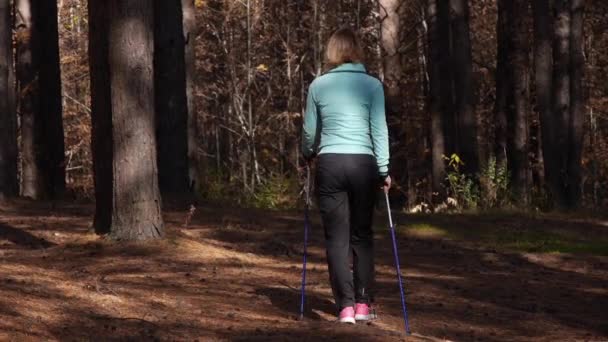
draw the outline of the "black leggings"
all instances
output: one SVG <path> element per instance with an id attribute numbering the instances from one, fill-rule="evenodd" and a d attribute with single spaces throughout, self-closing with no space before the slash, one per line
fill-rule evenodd
<path id="1" fill-rule="evenodd" d="M 371 300 L 370 288 L 374 280 L 373 243 L 372 220 L 376 195 L 379 188 L 379 178 L 378 169 L 375 158 L 371 155 L 353 154 L 321 154 L 318 159 L 317 175 L 316 175 L 320 209 L 325 233 L 327 259 L 332 289 L 338 311 L 356 303 L 364 303 L 369 304 Z M 351 273 L 349 265 L 349 257 L 352 249 L 353 256 L 353 272 Z"/>

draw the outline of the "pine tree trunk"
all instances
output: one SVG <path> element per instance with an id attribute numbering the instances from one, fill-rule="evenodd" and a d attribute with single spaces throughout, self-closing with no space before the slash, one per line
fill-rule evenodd
<path id="1" fill-rule="evenodd" d="M 156 152 L 154 95 L 153 56 L 154 47 L 153 32 L 154 9 L 147 0 L 111 0 L 108 5 L 109 15 L 109 60 L 110 72 L 113 150 L 112 214 L 111 235 L 116 240 L 143 240 L 162 237 L 164 233 L 163 221 L 161 215 L 161 200 L 158 185 L 158 174 Z"/>
<path id="2" fill-rule="evenodd" d="M 400 45 L 400 18 L 398 12 L 400 1 L 396 0 L 379 0 L 379 4 L 381 20 L 381 43 L 383 51 L 383 61 L 384 81 L 387 91 L 387 107 L 389 116 L 395 118 L 400 113 L 401 97 L 401 88 L 400 86 L 402 74 L 401 58 L 398 49 Z"/>
<path id="3" fill-rule="evenodd" d="M 188 113 L 186 87 L 185 46 L 182 7 L 181 0 L 154 0 L 155 19 L 154 32 L 155 36 L 154 63 L 155 71 L 154 75 L 155 81 L 156 128 L 158 147 L 158 158 L 159 186 L 162 194 L 166 196 L 187 193 L 189 184 L 188 147 Z"/>
<path id="4" fill-rule="evenodd" d="M 198 125 L 194 89 L 194 76 L 196 72 L 196 50 L 195 46 L 196 30 L 196 10 L 194 0 L 181 0 L 183 12 L 183 33 L 185 41 L 185 67 L 186 85 L 187 107 L 188 143 L 188 165 L 189 169 L 188 174 L 189 187 L 191 191 L 195 191 L 197 186 L 196 182 L 199 180 L 198 167 L 199 169 L 197 136 L 198 134 Z"/>
<path id="5" fill-rule="evenodd" d="M 438 60 L 441 83 L 440 82 L 441 107 L 445 152 L 448 157 L 457 152 L 457 114 L 454 105 L 454 75 L 452 65 L 451 38 L 450 13 L 449 1 L 439 0 L 437 3 L 437 28 L 438 32 L 437 41 L 438 48 L 441 52 Z"/>
<path id="6" fill-rule="evenodd" d="M 556 162 L 555 169 L 551 170 L 552 174 L 551 179 L 554 190 L 553 196 L 558 206 L 564 208 L 568 206 L 567 195 L 567 184 L 568 180 L 567 169 L 567 153 L 563 153 L 568 150 L 568 129 L 570 125 L 570 76 L 569 72 L 570 64 L 570 11 L 569 0 L 555 0 L 555 10 L 556 18 L 554 30 L 555 32 L 553 52 L 554 65 L 553 74 L 553 118 L 555 126 L 554 144 L 551 148 L 555 149 Z"/>
<path id="7" fill-rule="evenodd" d="M 495 78 L 496 80 L 496 99 L 494 111 L 495 119 L 495 147 L 494 152 L 496 159 L 496 166 L 500 168 L 506 167 L 507 161 L 507 119 L 511 93 L 510 89 L 509 58 L 510 42 L 511 29 L 509 25 L 509 15 L 512 5 L 510 0 L 498 0 L 497 41 L 497 65 Z"/>
<path id="8" fill-rule="evenodd" d="M 429 65 L 428 69 L 429 79 L 429 89 L 428 108 L 431 118 L 431 134 L 432 162 L 431 166 L 432 170 L 432 185 L 433 193 L 439 194 L 439 200 L 443 199 L 445 190 L 443 186 L 446 177 L 444 156 L 445 154 L 445 145 L 443 121 L 442 94 L 442 84 L 446 81 L 442 77 L 441 71 L 442 54 L 445 53 L 440 44 L 442 38 L 441 35 L 438 13 L 438 3 L 442 0 L 427 0 L 426 12 L 428 31 L 428 55 Z"/>
<path id="9" fill-rule="evenodd" d="M 92 138 L 91 145 L 93 161 L 96 207 L 93 226 L 97 234 L 105 234 L 110 232 L 112 213 L 112 187 L 113 171 L 112 167 L 113 153 L 111 97 L 110 92 L 109 45 L 108 35 L 109 25 L 108 9 L 105 3 L 95 0 L 89 0 L 88 6 L 89 20 L 89 59 L 91 90 L 91 102 Z"/>
<path id="10" fill-rule="evenodd" d="M 43 163 L 43 169 L 48 176 L 47 192 L 50 198 L 57 198 L 65 192 L 65 148 L 62 109 L 61 75 L 60 66 L 57 1 L 34 1 L 39 6 L 36 12 L 38 25 L 38 34 L 40 38 L 39 65 L 40 103 L 39 113 L 41 126 L 39 128 L 42 137 L 41 141 L 44 145 L 44 155 L 40 156 Z"/>
<path id="11" fill-rule="evenodd" d="M 40 198 L 45 195 L 43 187 L 45 175 L 39 164 L 37 152 L 39 143 L 36 134 L 37 111 L 39 107 L 39 85 L 36 68 L 35 56 L 36 52 L 37 36 L 33 28 L 32 10 L 30 0 L 16 0 L 15 4 L 16 46 L 16 64 L 18 88 L 19 111 L 21 118 L 21 167 L 22 171 L 21 178 L 21 192 L 24 197 Z"/>
<path id="12" fill-rule="evenodd" d="M 585 57 L 583 49 L 584 39 L 583 29 L 584 25 L 584 0 L 570 0 L 571 4 L 570 11 L 571 15 L 570 38 L 570 56 L 571 60 L 570 71 L 570 111 L 567 171 L 568 177 L 568 207 L 574 209 L 581 205 L 582 189 L 582 176 L 581 163 L 583 144 L 585 105 L 583 83 Z"/>
<path id="13" fill-rule="evenodd" d="M 17 72 L 19 95 L 19 105 L 21 116 L 22 172 L 22 195 L 37 199 L 44 198 L 55 198 L 61 195 L 65 188 L 64 140 L 63 131 L 58 39 L 57 8 L 56 2 L 46 1 L 16 0 L 15 6 L 16 11 Z"/>
<path id="14" fill-rule="evenodd" d="M 508 26 L 512 28 L 511 41 L 509 52 L 509 68 L 512 91 L 512 99 L 508 117 L 507 162 L 511 177 L 512 188 L 516 197 L 520 199 L 520 204 L 528 204 L 528 190 L 530 186 L 529 178 L 528 141 L 529 130 L 528 119 L 528 112 L 529 92 L 528 88 L 529 52 L 527 20 L 528 14 L 528 0 L 512 0 L 510 6 Z"/>
<path id="15" fill-rule="evenodd" d="M 18 155 L 17 146 L 17 127 L 16 112 L 14 105 L 15 90 L 12 76 L 13 62 L 12 27 L 12 9 L 10 0 L 0 0 L 0 132 L 2 132 L 0 139 L 0 200 L 7 198 L 16 196 L 18 193 L 17 160 Z"/>
<path id="16" fill-rule="evenodd" d="M 554 199 L 559 192 L 559 175 L 558 171 L 559 167 L 557 158 L 560 152 L 555 147 L 557 132 L 552 110 L 553 59 L 552 50 L 553 31 L 552 10 L 549 0 L 533 0 L 532 5 L 534 24 L 534 51 L 536 104 L 539 112 L 541 130 L 540 134 L 541 138 L 542 154 L 546 184 Z"/>
<path id="17" fill-rule="evenodd" d="M 472 175 L 477 174 L 479 167 L 479 150 L 477 140 L 477 122 L 475 108 L 473 73 L 472 70 L 472 57 L 469 24 L 469 11 L 468 0 L 449 0 L 451 10 L 453 15 L 451 27 L 452 31 L 452 43 L 454 80 L 455 107 L 457 112 L 458 138 L 458 150 L 465 164 L 463 169 L 465 173 Z"/>

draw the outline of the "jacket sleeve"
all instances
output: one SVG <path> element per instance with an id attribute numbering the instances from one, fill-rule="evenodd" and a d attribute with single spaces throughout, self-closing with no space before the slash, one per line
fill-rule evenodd
<path id="1" fill-rule="evenodd" d="M 377 160 L 378 169 L 381 176 L 387 176 L 389 171 L 389 161 L 390 157 L 389 152 L 389 146 L 388 131 L 385 110 L 385 100 L 383 87 L 381 83 L 376 88 L 372 95 L 372 101 L 370 111 L 370 128 L 374 153 Z"/>
<path id="2" fill-rule="evenodd" d="M 315 151 L 318 132 L 318 111 L 314 96 L 314 89 L 311 83 L 308 91 L 306 108 L 303 120 L 302 139 L 302 147 L 301 145 L 302 152 L 305 158 L 311 158 L 315 153 Z"/>

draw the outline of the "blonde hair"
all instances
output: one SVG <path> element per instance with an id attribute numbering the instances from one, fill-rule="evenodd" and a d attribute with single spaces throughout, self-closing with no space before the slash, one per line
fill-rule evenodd
<path id="1" fill-rule="evenodd" d="M 364 55 L 361 45 L 361 43 L 356 32 L 349 28 L 340 28 L 334 32 L 327 43 L 326 52 L 326 65 L 331 68 L 346 63 L 363 63 Z"/>

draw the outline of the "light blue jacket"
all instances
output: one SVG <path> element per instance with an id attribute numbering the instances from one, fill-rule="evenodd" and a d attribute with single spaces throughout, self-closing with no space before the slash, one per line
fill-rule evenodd
<path id="1" fill-rule="evenodd" d="M 305 157 L 309 157 L 315 154 L 326 154 L 330 153 L 343 154 L 368 154 L 376 157 L 378 168 L 380 175 L 387 175 L 389 163 L 389 149 L 388 132 L 385 113 L 385 101 L 382 83 L 377 79 L 367 74 L 365 67 L 361 64 L 345 63 L 316 78 L 309 87 L 305 114 L 303 122 L 302 151 Z"/>

